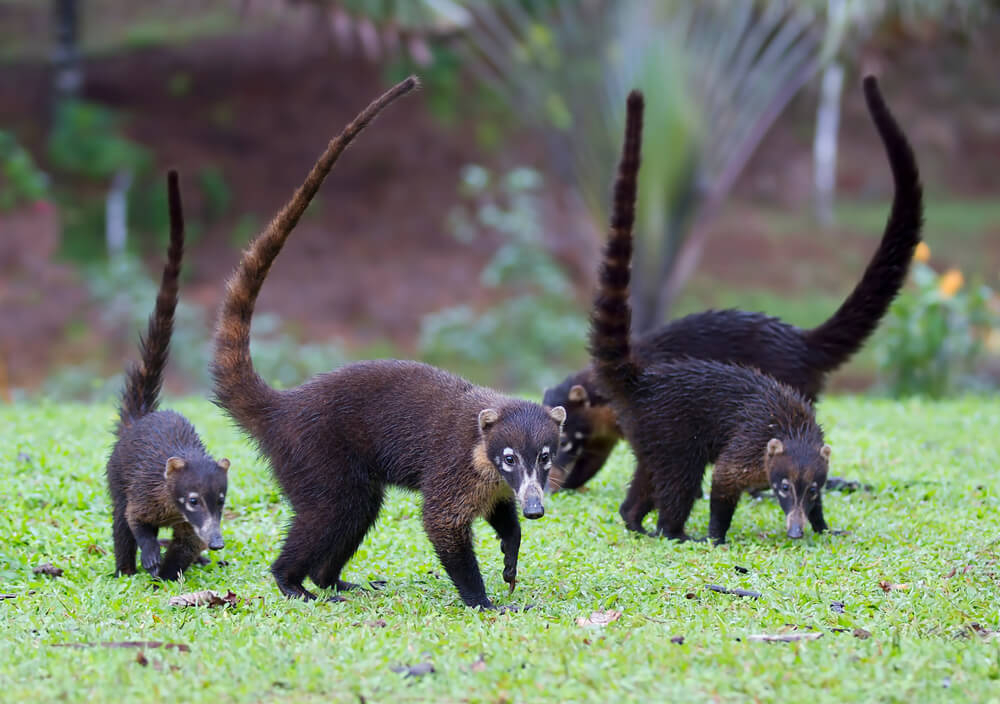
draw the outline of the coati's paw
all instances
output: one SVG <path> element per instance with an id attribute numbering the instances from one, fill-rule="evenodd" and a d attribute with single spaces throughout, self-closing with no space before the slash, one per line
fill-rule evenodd
<path id="1" fill-rule="evenodd" d="M 506 613 L 516 613 L 529 611 L 536 605 L 532 603 L 529 603 L 522 606 L 512 605 L 506 605 L 494 606 L 494 610 L 501 614 Z"/>
<path id="2" fill-rule="evenodd" d="M 143 568 L 151 574 L 155 576 L 161 563 L 161 555 L 158 546 L 156 550 L 141 550 L 141 563 Z"/>
<path id="3" fill-rule="evenodd" d="M 503 579 L 509 586 L 509 591 L 511 594 L 514 590 L 516 585 L 516 566 L 510 566 L 504 568 L 503 575 Z"/>
<path id="4" fill-rule="evenodd" d="M 334 595 L 327 597 L 323 600 L 327 603 L 338 603 L 345 602 L 348 600 L 338 595 Z"/>
<path id="5" fill-rule="evenodd" d="M 282 594 L 288 598 L 298 598 L 308 602 L 316 599 L 316 595 L 306 589 L 300 584 L 291 584 L 281 579 L 276 579 L 277 585 Z"/>
<path id="6" fill-rule="evenodd" d="M 373 580 L 368 582 L 371 588 L 375 590 L 379 590 L 384 589 L 387 585 L 387 580 Z"/>
<path id="7" fill-rule="evenodd" d="M 201 566 L 207 566 L 211 564 L 211 560 L 205 554 L 201 554 L 194 560 L 194 564 Z"/>
<path id="8" fill-rule="evenodd" d="M 362 588 L 359 584 L 353 583 L 338 579 L 333 587 L 338 591 L 348 591 L 360 589 Z"/>

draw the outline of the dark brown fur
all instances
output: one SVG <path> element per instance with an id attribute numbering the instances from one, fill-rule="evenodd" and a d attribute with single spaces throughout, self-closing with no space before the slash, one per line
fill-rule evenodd
<path id="1" fill-rule="evenodd" d="M 163 579 L 176 579 L 207 546 L 217 549 L 223 547 L 219 525 L 227 482 L 228 460 L 214 461 L 206 451 L 193 426 L 179 413 L 157 410 L 163 371 L 167 360 L 177 299 L 184 235 L 180 193 L 176 171 L 168 173 L 168 196 L 170 216 L 170 245 L 158 295 L 145 339 L 140 340 L 141 362 L 128 368 L 121 398 L 115 444 L 106 469 L 112 503 L 116 574 L 134 574 L 137 547 L 142 549 L 142 567 Z M 162 561 L 157 535 L 160 527 L 173 527 L 173 538 Z"/>
<path id="2" fill-rule="evenodd" d="M 685 358 L 709 359 L 755 367 L 800 391 L 812 403 L 822 391 L 828 374 L 846 362 L 873 332 L 905 280 L 914 249 L 919 242 L 922 222 L 922 193 L 916 161 L 904 135 L 884 103 L 874 79 L 869 76 L 863 84 L 869 111 L 885 146 L 895 182 L 895 196 L 881 242 L 858 284 L 833 316 L 816 328 L 807 331 L 764 314 L 733 310 L 708 311 L 683 317 L 634 340 L 634 358 L 643 366 Z M 608 407 L 607 397 L 600 389 L 592 367 L 585 368 L 544 393 L 545 404 L 565 406 L 568 415 L 556 464 L 566 470 L 563 488 L 577 488 L 585 484 L 603 466 L 621 433 L 603 417 Z"/>
<path id="3" fill-rule="evenodd" d="M 377 518 L 388 485 L 397 486 L 424 494 L 423 527 L 465 604 L 491 608 L 472 545 L 471 522 L 483 515 L 500 537 L 505 559 L 504 579 L 514 588 L 520 537 L 515 495 L 519 495 L 527 518 L 542 516 L 542 494 L 564 411 L 506 397 L 435 368 L 415 362 L 387 360 L 353 363 L 283 392 L 272 389 L 254 372 L 249 353 L 250 323 L 257 295 L 272 263 L 311 198 L 343 149 L 383 107 L 415 86 L 412 79 L 381 97 L 334 139 L 295 196 L 248 249 L 230 282 L 217 324 L 215 358 L 212 366 L 217 401 L 256 441 L 295 512 L 281 553 L 271 568 L 279 588 L 286 596 L 315 597 L 302 584 L 307 575 L 319 587 L 342 590 L 356 586 L 339 579 L 343 568 Z M 507 450 L 518 455 L 506 461 Z"/>
<path id="4" fill-rule="evenodd" d="M 819 492 L 825 482 L 829 453 L 807 397 L 756 370 L 713 361 L 688 359 L 649 365 L 638 363 L 631 350 L 629 290 L 634 212 L 639 164 L 643 104 L 641 94 L 634 92 L 629 96 L 623 153 L 615 186 L 611 231 L 600 273 L 600 289 L 593 308 L 590 341 L 593 366 L 601 387 L 608 394 L 624 434 L 636 454 L 637 467 L 621 512 L 629 529 L 640 531 L 643 517 L 654 507 L 659 510 L 658 533 L 667 537 L 685 539 L 684 527 L 695 499 L 700 495 L 705 464 L 715 462 L 709 537 L 723 543 L 741 491 L 774 485 L 788 517 L 787 526 L 790 537 L 800 537 L 806 515 L 817 532 L 826 529 Z"/>

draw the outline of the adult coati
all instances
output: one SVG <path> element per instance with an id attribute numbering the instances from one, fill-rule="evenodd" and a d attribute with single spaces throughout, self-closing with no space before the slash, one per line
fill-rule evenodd
<path id="1" fill-rule="evenodd" d="M 483 515 L 501 538 L 505 581 L 514 589 L 520 538 L 516 501 L 520 501 L 525 518 L 543 516 L 543 493 L 565 413 L 562 408 L 545 409 L 538 404 L 512 399 L 427 365 L 408 361 L 383 360 L 353 363 L 285 391 L 273 390 L 255 373 L 249 351 L 250 326 L 255 301 L 269 268 L 301 215 L 343 150 L 383 108 L 418 85 L 412 77 L 381 96 L 334 138 L 293 197 L 249 247 L 228 283 L 215 334 L 215 354 L 212 366 L 217 402 L 256 441 L 295 511 L 285 542 L 271 569 L 278 587 L 287 597 L 315 598 L 302 584 L 307 575 L 318 587 L 344 590 L 357 586 L 341 580 L 340 573 L 376 519 L 389 484 L 423 493 L 423 526 L 439 558 L 466 605 L 492 609 L 472 546 L 471 523 Z"/>
<path id="2" fill-rule="evenodd" d="M 631 350 L 629 290 L 634 212 L 640 156 L 643 96 L 635 90 L 628 98 L 623 152 L 615 185 L 610 234 L 600 272 L 600 286 L 591 317 L 590 347 L 596 379 L 606 392 L 637 458 L 636 472 L 620 510 L 628 528 L 642 532 L 642 518 L 654 507 L 659 510 L 658 533 L 668 538 L 685 539 L 684 525 L 700 492 L 705 465 L 714 461 L 709 538 L 723 543 L 742 491 L 772 485 L 786 514 L 787 536 L 801 538 L 807 517 L 816 532 L 826 530 L 820 493 L 826 480 L 830 452 L 807 397 L 755 369 L 708 360 L 687 359 L 646 365 L 636 360 Z"/>
<path id="3" fill-rule="evenodd" d="M 857 285 L 833 316 L 816 328 L 805 330 L 766 315 L 738 310 L 715 310 L 688 315 L 635 339 L 632 350 L 638 364 L 647 365 L 688 357 L 753 366 L 798 390 L 812 403 L 823 389 L 827 375 L 850 359 L 875 329 L 906 278 L 912 254 L 921 237 L 922 213 L 922 192 L 916 162 L 908 142 L 886 106 L 873 76 L 862 83 L 867 106 L 887 153 L 895 184 L 894 199 L 881 242 Z M 601 391 L 592 367 L 585 368 L 544 393 L 543 403 L 564 406 L 568 412 L 552 482 L 566 488 L 577 488 L 585 484 L 602 466 L 622 435 L 606 394 Z"/>
<path id="4" fill-rule="evenodd" d="M 163 372 L 167 359 L 177 301 L 184 237 L 183 218 L 177 172 L 168 172 L 170 243 L 153 314 L 149 318 L 147 337 L 140 341 L 141 362 L 128 368 L 121 398 L 115 444 L 106 469 L 113 510 L 113 534 L 117 575 L 134 575 L 137 546 L 141 551 L 141 565 L 152 574 L 166 580 L 175 580 L 207 547 L 215 551 L 224 547 L 220 524 L 228 483 L 229 459 L 214 460 L 207 452 L 192 424 L 178 412 L 157 410 Z M 160 527 L 173 527 L 173 537 L 162 560 L 157 535 Z"/>

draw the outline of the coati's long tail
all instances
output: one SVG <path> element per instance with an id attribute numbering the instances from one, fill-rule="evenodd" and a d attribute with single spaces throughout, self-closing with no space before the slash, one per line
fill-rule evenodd
<path id="1" fill-rule="evenodd" d="M 219 313 L 215 334 L 214 358 L 211 365 L 216 403 L 227 411 L 245 430 L 255 435 L 275 393 L 254 371 L 249 348 L 251 319 L 258 293 L 273 262 L 296 224 L 341 154 L 352 141 L 384 108 L 419 85 L 418 79 L 411 76 L 382 95 L 367 107 L 332 140 L 290 200 L 248 247 L 234 273 L 227 283 L 227 291 Z"/>
<path id="2" fill-rule="evenodd" d="M 638 367 L 632 356 L 630 341 L 630 327 L 631 311 L 629 300 L 630 271 L 633 246 L 633 229 L 641 146 L 644 99 L 641 92 L 633 91 L 628 95 L 623 150 L 614 187 L 614 197 L 609 238 L 605 246 L 600 272 L 599 289 L 591 316 L 590 339 L 590 351 L 596 373 L 608 392 L 617 395 L 625 390 L 638 376 Z"/>
<path id="3" fill-rule="evenodd" d="M 868 76 L 862 81 L 868 109 L 883 142 L 894 177 L 895 191 L 891 210 L 880 245 L 855 288 L 831 318 L 806 334 L 811 367 L 830 372 L 845 362 L 856 352 L 875 329 L 905 281 L 914 251 L 921 239 L 922 215 L 922 191 L 917 164 L 909 143 L 885 103 L 873 76 Z"/>
<path id="4" fill-rule="evenodd" d="M 167 256 L 153 313 L 149 319 L 146 337 L 140 339 L 141 361 L 130 365 L 127 371 L 119 409 L 119 431 L 143 416 L 156 410 L 159 401 L 163 372 L 167 361 L 179 288 L 179 279 L 184 241 L 184 225 L 181 199 L 177 171 L 171 170 L 167 176 L 170 237 Z"/>

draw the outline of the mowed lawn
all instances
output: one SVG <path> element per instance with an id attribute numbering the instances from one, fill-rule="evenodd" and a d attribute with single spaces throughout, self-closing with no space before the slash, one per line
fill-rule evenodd
<path id="1" fill-rule="evenodd" d="M 623 447 L 585 493 L 552 496 L 543 520 L 524 521 L 517 591 L 507 595 L 498 542 L 484 522 L 476 523 L 477 549 L 489 593 L 497 603 L 534 607 L 518 613 L 477 612 L 463 607 L 421 530 L 419 497 L 394 490 L 376 526 L 344 573 L 352 581 L 386 580 L 385 589 L 350 595 L 348 603 L 303 603 L 282 598 L 268 573 L 290 515 L 265 464 L 219 410 L 199 399 L 167 404 L 189 414 L 212 452 L 233 460 L 223 551 L 212 555 L 212 566 L 191 568 L 184 583 L 158 584 L 145 575 L 115 580 L 104 472 L 114 411 L 110 405 L 30 404 L 0 406 L 0 593 L 0 701 L 358 701 L 515 702 L 528 701 L 1000 701 L 1000 401 L 971 398 L 941 403 L 831 396 L 820 403 L 819 414 L 833 449 L 833 473 L 870 484 L 870 490 L 826 494 L 826 519 L 840 533 L 787 540 L 780 510 L 771 498 L 741 502 L 725 547 L 675 543 L 627 534 L 616 512 L 634 460 Z M 173 595 L 204 589 L 236 593 L 236 606 L 183 608 L 167 605 Z M 797 642 L 758 642 L 753 634 L 820 634 L 819 639 Z M 708 501 L 700 501 L 689 522 L 690 533 L 706 534 Z M 622 614 L 604 626 L 582 626 L 577 621 L 608 610 Z M 187 647 L 104 647 L 102 642 L 154 641 Z M 756 591 L 760 599 L 710 591 L 707 584 Z M 48 562 L 65 571 L 61 577 L 35 575 L 32 568 Z M 392 669 L 432 663 L 433 672 L 413 677 Z"/>

